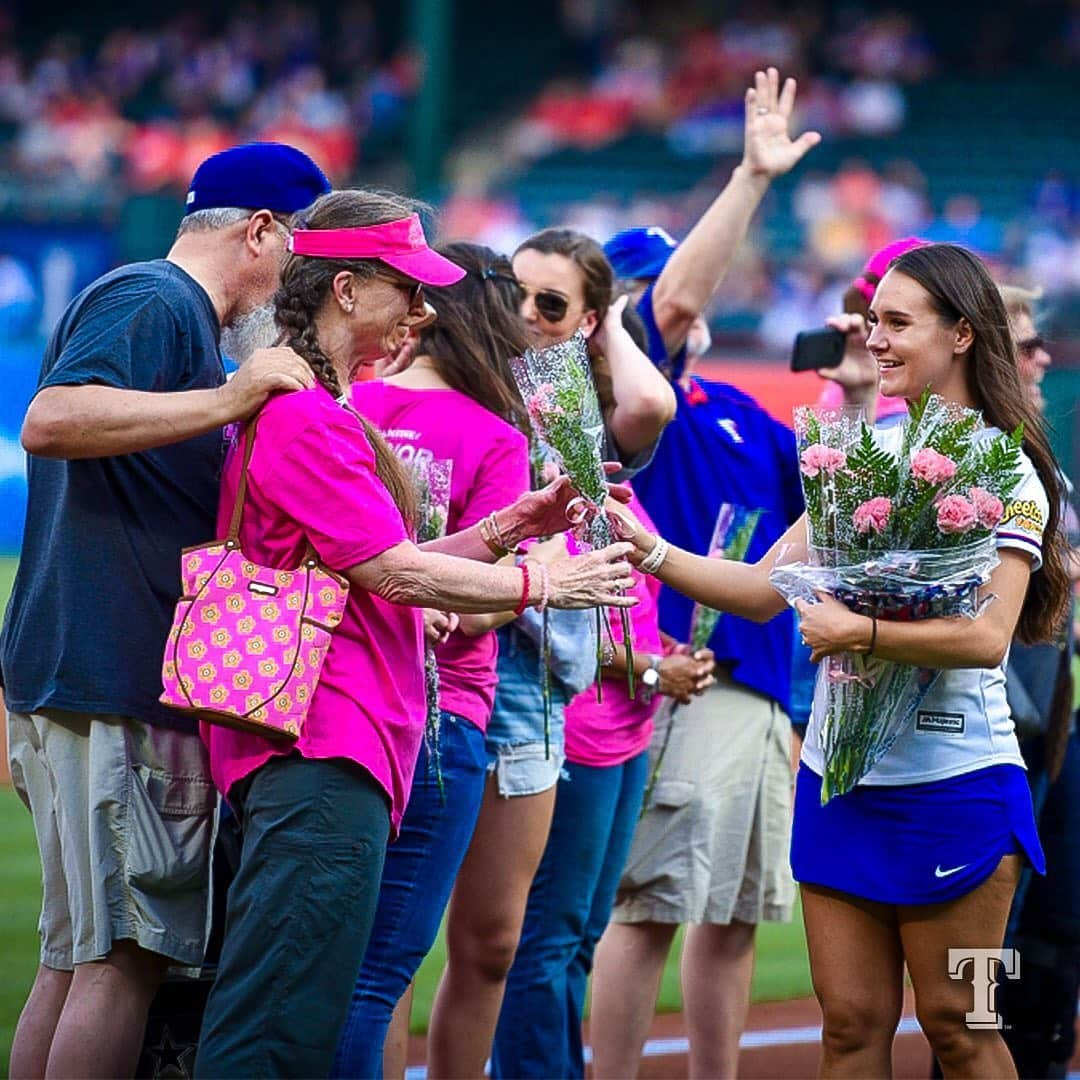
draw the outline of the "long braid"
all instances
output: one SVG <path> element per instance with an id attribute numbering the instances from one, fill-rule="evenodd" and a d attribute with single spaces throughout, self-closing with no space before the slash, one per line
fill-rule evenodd
<path id="1" fill-rule="evenodd" d="M 336 400 L 345 396 L 334 366 L 319 344 L 313 314 L 323 299 L 314 283 L 305 280 L 301 272 L 280 289 L 276 299 L 276 318 L 284 333 L 285 343 L 306 361 L 318 381 Z M 412 529 L 416 518 L 416 503 L 414 487 L 404 467 L 376 428 L 365 418 L 357 413 L 375 458 L 375 471 L 398 507 L 406 524 Z"/>

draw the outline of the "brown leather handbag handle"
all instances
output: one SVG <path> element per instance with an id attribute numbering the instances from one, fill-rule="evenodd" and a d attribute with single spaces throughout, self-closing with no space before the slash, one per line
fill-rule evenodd
<path id="1" fill-rule="evenodd" d="M 243 509 L 246 498 L 248 469 L 254 446 L 255 431 L 260 414 L 257 413 L 246 425 L 244 436 L 244 445 L 240 476 L 230 522 L 227 539 L 238 545 L 239 539 L 239 531 Z"/>
<path id="2" fill-rule="evenodd" d="M 239 531 L 247 490 L 248 470 L 254 447 L 255 431 L 261 412 L 255 415 L 246 425 L 244 436 L 244 444 L 240 475 L 226 539 L 239 549 Z M 319 564 L 318 556 L 311 542 L 305 535 L 305 547 L 302 561 L 310 569 Z"/>

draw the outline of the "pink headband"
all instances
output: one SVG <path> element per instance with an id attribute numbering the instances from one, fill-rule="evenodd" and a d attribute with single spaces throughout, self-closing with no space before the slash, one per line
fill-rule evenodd
<path id="1" fill-rule="evenodd" d="M 288 239 L 288 250 L 297 255 L 320 258 L 343 259 L 376 258 L 421 283 L 436 286 L 451 285 L 464 277 L 466 271 L 429 247 L 418 213 L 405 218 L 366 227 L 318 230 L 314 229 L 295 229 Z"/>
<path id="2" fill-rule="evenodd" d="M 927 246 L 929 242 L 918 238 L 909 237 L 891 243 L 873 253 L 864 267 L 861 275 L 851 283 L 863 296 L 868 303 L 872 302 L 877 285 L 888 269 L 891 262 L 908 251 L 918 247 Z M 872 275 L 876 279 L 873 283 L 867 279 L 867 275 Z"/>

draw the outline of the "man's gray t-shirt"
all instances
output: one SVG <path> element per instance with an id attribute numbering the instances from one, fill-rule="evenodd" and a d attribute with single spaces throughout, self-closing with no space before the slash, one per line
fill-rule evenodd
<path id="1" fill-rule="evenodd" d="M 0 676 L 9 710 L 26 713 L 49 709 L 128 716 L 162 726 L 194 731 L 194 723 L 158 704 L 162 652 L 180 589 L 179 560 L 181 549 L 213 538 L 224 444 L 220 430 L 138 454 L 76 460 L 28 457 L 28 506 L 23 550 L 0 641 Z M 178 266 L 161 260 L 122 267 L 98 279 L 72 301 L 53 334 L 44 357 L 38 388 L 91 384 L 143 391 L 170 392 L 214 388 L 224 383 L 218 319 L 207 292 Z"/>

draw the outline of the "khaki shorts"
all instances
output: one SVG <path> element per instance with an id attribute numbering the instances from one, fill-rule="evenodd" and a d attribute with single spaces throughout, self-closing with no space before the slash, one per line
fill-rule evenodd
<path id="1" fill-rule="evenodd" d="M 213 838 L 216 802 L 205 749 L 198 736 L 153 727 L 121 717 L 51 711 L 47 714 L 8 714 L 9 755 L 13 784 L 33 815 L 43 874 L 43 903 L 39 925 L 42 965 L 61 970 L 106 957 L 116 940 L 127 939 L 188 967 L 202 963 L 207 931 L 209 896 L 209 860 Z"/>
<path id="2" fill-rule="evenodd" d="M 773 701 L 738 684 L 718 669 L 716 686 L 673 715 L 666 708 L 658 714 L 650 751 L 650 778 L 669 725 L 672 733 L 647 808 L 639 821 L 612 915 L 614 922 L 711 923 L 789 921 L 796 892 L 789 865 L 792 789 L 790 720 Z"/>

